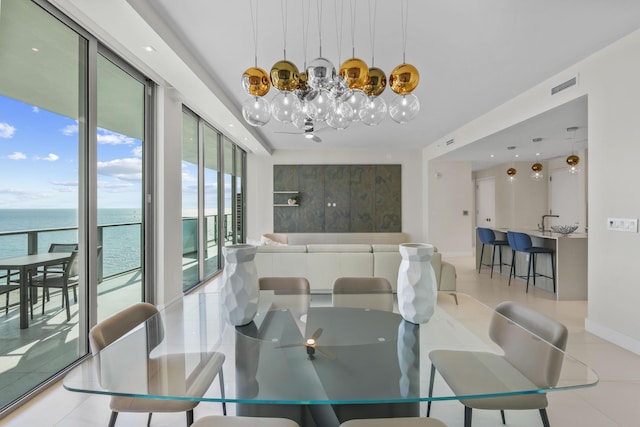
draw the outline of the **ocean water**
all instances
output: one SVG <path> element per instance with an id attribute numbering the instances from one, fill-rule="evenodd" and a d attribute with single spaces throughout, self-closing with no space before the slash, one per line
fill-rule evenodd
<path id="1" fill-rule="evenodd" d="M 51 243 L 78 243 L 77 222 L 77 211 L 73 209 L 0 209 L 0 258 L 4 258 L 27 254 L 28 250 L 28 232 L 38 230 L 37 236 L 38 242 L 38 252 L 47 252 Z M 121 272 L 141 267 L 141 228 L 142 214 L 140 209 L 98 209 L 98 221 L 103 237 L 103 251 L 102 256 L 104 277 Z M 61 228 L 75 228 L 71 230 L 51 230 Z M 11 233 L 17 231 L 22 232 L 18 234 Z"/>

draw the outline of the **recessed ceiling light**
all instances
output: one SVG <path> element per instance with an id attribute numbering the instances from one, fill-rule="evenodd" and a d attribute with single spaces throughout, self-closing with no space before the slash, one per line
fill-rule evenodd
<path id="1" fill-rule="evenodd" d="M 143 46 L 143 49 L 148 52 L 155 52 L 156 50 L 153 46 L 147 45 L 148 46 Z"/>
<path id="2" fill-rule="evenodd" d="M 515 157 L 518 158 L 519 156 L 519 154 L 516 154 Z"/>
<path id="3" fill-rule="evenodd" d="M 490 157 L 493 158 L 496 156 L 493 154 L 491 154 Z"/>
<path id="4" fill-rule="evenodd" d="M 35 47 L 33 47 L 30 49 L 34 52 L 39 52 L 39 48 Z"/>
<path id="5" fill-rule="evenodd" d="M 536 152 L 536 156 L 540 156 L 542 154 L 538 152 L 537 154 Z"/>
<path id="6" fill-rule="evenodd" d="M 228 127 L 233 128 L 234 127 L 234 123 L 233 125 L 232 123 L 228 125 Z"/>

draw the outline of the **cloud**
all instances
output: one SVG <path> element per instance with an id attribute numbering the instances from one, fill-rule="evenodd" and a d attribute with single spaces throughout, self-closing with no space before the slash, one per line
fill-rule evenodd
<path id="1" fill-rule="evenodd" d="M 143 150 L 142 146 L 137 146 L 132 150 L 132 154 L 136 157 L 137 157 L 141 158 L 143 154 Z"/>
<path id="2" fill-rule="evenodd" d="M 97 170 L 99 174 L 107 176 L 112 176 L 127 181 L 141 181 L 142 177 L 142 163 L 141 159 L 133 158 L 125 158 L 123 159 L 118 159 L 105 162 L 98 162 L 97 166 Z"/>
<path id="3" fill-rule="evenodd" d="M 117 133 L 113 132 L 103 129 L 98 129 L 97 140 L 99 144 L 120 145 L 132 145 L 136 143 L 136 139 Z"/>
<path id="4" fill-rule="evenodd" d="M 103 181 L 99 181 L 97 185 L 99 189 L 110 190 L 119 190 L 132 188 L 134 185 L 130 183 L 115 183 Z"/>
<path id="5" fill-rule="evenodd" d="M 46 157 L 36 157 L 37 160 L 41 160 L 53 162 L 59 160 L 59 156 L 53 153 L 49 153 Z"/>
<path id="6" fill-rule="evenodd" d="M 78 182 L 76 181 L 54 181 L 50 183 L 54 184 L 52 185 L 67 187 L 78 187 Z"/>
<path id="7" fill-rule="evenodd" d="M 27 157 L 24 153 L 20 152 L 15 152 L 9 155 L 8 154 L 8 158 L 12 160 L 23 160 L 27 158 Z"/>
<path id="8" fill-rule="evenodd" d="M 78 124 L 76 123 L 74 124 L 65 126 L 62 130 L 62 133 L 67 136 L 69 136 L 76 135 L 78 132 Z"/>
<path id="9" fill-rule="evenodd" d="M 0 138 L 5 138 L 7 139 L 12 138 L 16 130 L 17 129 L 13 126 L 9 125 L 10 124 L 0 122 Z"/>
<path id="10" fill-rule="evenodd" d="M 40 109 L 38 107 L 34 106 L 33 105 L 32 112 L 35 113 L 39 113 Z"/>

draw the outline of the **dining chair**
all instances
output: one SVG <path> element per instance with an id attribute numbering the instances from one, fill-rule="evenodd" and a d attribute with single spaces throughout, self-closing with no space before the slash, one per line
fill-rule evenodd
<path id="1" fill-rule="evenodd" d="M 147 303 L 137 303 L 111 316 L 94 326 L 89 332 L 89 338 L 92 352 L 98 359 L 98 370 L 99 364 L 100 351 L 148 320 L 157 314 L 158 310 L 154 305 Z M 115 426 L 118 414 L 122 412 L 149 413 L 147 425 L 150 425 L 152 414 L 162 412 L 167 413 L 186 412 L 187 426 L 191 426 L 193 422 L 193 409 L 198 405 L 199 401 L 179 400 L 171 400 L 131 397 L 113 395 L 110 401 L 111 416 L 109 422 L 109 427 Z M 225 359 L 224 355 L 220 353 L 213 353 L 212 358 L 209 364 L 211 372 L 215 372 L 219 378 L 222 396 L 224 397 L 224 381 L 222 375 L 222 365 Z M 154 327 L 150 334 L 149 352 L 164 339 L 164 331 L 162 327 L 162 322 L 153 322 Z M 196 382 L 200 388 L 192 394 L 203 394 L 210 386 L 210 381 Z M 163 361 L 166 370 L 170 370 L 171 358 Z M 226 405 L 223 403 L 223 412 L 226 416 Z M 185 360 L 177 359 L 178 366 Z M 215 374 L 211 379 L 215 379 Z"/>
<path id="2" fill-rule="evenodd" d="M 59 253 L 68 252 L 70 253 L 78 250 L 78 243 L 51 243 L 48 250 L 49 253 Z M 63 274 L 66 263 L 61 263 L 63 264 L 46 266 L 39 272 L 46 276 L 48 273 Z M 78 300 L 75 286 L 73 289 L 74 295 L 74 300 Z M 46 292 L 47 294 L 47 301 L 49 301 L 49 293 L 47 288 Z"/>
<path id="3" fill-rule="evenodd" d="M 303 277 L 259 277 L 259 289 L 262 291 L 273 291 L 275 296 L 271 309 L 289 309 L 300 326 L 303 322 L 303 316 L 307 314 L 311 298 L 309 281 Z"/>
<path id="4" fill-rule="evenodd" d="M 529 387 L 531 393 L 499 397 L 459 400 L 465 406 L 464 427 L 471 427 L 472 409 L 500 410 L 503 424 L 505 420 L 504 410 L 517 410 L 538 409 L 544 426 L 549 427 L 549 422 L 546 410 L 548 403 L 546 394 L 535 390 L 552 388 L 557 384 L 562 366 L 568 335 L 567 328 L 562 324 L 543 314 L 514 302 L 508 301 L 497 305 L 489 327 L 489 337 L 502 349 L 503 354 L 475 351 L 433 350 L 429 354 L 432 363 L 429 390 L 429 397 L 433 395 L 434 378 L 437 370 L 456 396 L 468 396 L 491 392 L 497 394 L 509 391 L 508 383 L 518 384 L 517 387 Z M 431 402 L 427 403 L 427 416 L 430 416 Z"/>
<path id="5" fill-rule="evenodd" d="M 255 426 L 264 427 L 299 427 L 299 424 L 291 420 L 283 418 L 259 417 L 237 416 L 206 416 L 196 421 L 191 427 L 251 427 Z"/>
<path id="6" fill-rule="evenodd" d="M 70 321 L 70 306 L 68 293 L 69 289 L 73 289 L 74 293 L 74 302 L 77 302 L 77 294 L 75 289 L 78 285 L 78 251 L 73 251 L 65 264 L 62 274 L 47 274 L 43 271 L 41 275 L 36 271 L 29 271 L 28 278 L 28 285 L 31 291 L 39 288 L 43 288 L 42 297 L 42 314 L 44 315 L 47 296 L 50 289 L 61 289 L 62 307 L 66 307 L 67 321 Z M 36 298 L 30 298 L 30 310 L 31 318 L 33 318 L 33 305 Z M 37 295 L 37 293 L 32 293 L 32 295 Z"/>
<path id="7" fill-rule="evenodd" d="M 491 267 L 491 272 L 490 277 L 492 277 L 493 271 L 495 264 L 495 259 L 496 249 L 498 249 L 499 255 L 499 263 L 500 273 L 502 273 L 503 260 L 502 259 L 502 246 L 508 246 L 508 241 L 503 239 L 497 239 L 494 231 L 488 228 L 479 227 L 477 230 L 478 232 L 478 236 L 482 244 L 482 245 L 478 268 L 478 274 L 480 272 L 482 265 L 486 265 Z M 491 264 L 483 264 L 483 256 L 485 245 L 492 245 L 492 251 Z"/>
<path id="8" fill-rule="evenodd" d="M 389 426 L 398 427 L 448 427 L 443 422 L 437 419 L 425 417 L 399 417 L 397 418 L 387 418 L 365 419 L 354 419 L 341 423 L 339 427 L 391 427 Z"/>
<path id="9" fill-rule="evenodd" d="M 380 277 L 340 277 L 335 280 L 333 286 L 332 301 L 334 307 L 368 308 L 386 311 L 393 311 L 394 302 L 393 297 L 393 291 L 391 285 L 387 279 Z"/>
<path id="10" fill-rule="evenodd" d="M 7 270 L 6 272 L 6 276 L 1 278 L 6 278 L 6 282 L 4 285 L 0 285 L 0 294 L 6 294 L 5 310 L 5 314 L 8 314 L 10 303 L 10 292 L 14 291 L 18 291 L 20 289 L 20 285 L 15 282 L 11 281 L 11 277 L 12 275 L 11 271 Z"/>

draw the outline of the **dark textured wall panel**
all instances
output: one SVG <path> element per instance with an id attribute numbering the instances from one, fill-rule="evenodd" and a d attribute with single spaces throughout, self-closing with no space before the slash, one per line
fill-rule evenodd
<path id="1" fill-rule="evenodd" d="M 376 231 L 375 220 L 375 166 L 371 165 L 351 165 L 351 203 L 350 208 L 351 232 L 372 232 Z"/>
<path id="2" fill-rule="evenodd" d="M 274 165 L 274 191 L 299 191 L 299 207 L 282 207 L 274 206 L 274 232 L 402 232 L 401 215 L 401 165 Z M 274 204 L 285 203 L 291 195 L 274 193 Z"/>
<path id="3" fill-rule="evenodd" d="M 381 232 L 402 232 L 401 219 L 401 165 L 376 165 L 376 176 L 375 189 L 376 231 Z"/>

